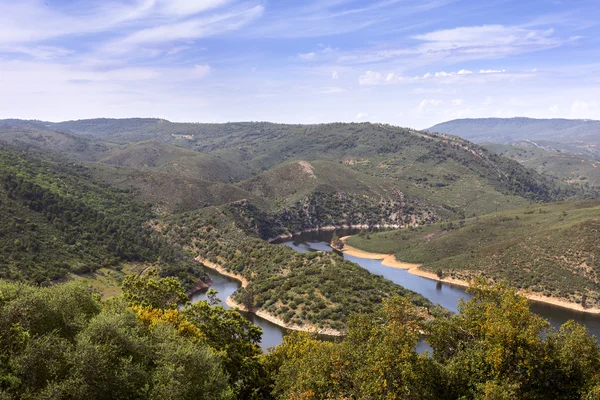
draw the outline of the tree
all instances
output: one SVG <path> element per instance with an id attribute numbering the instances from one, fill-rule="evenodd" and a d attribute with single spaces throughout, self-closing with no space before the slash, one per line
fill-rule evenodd
<path id="1" fill-rule="evenodd" d="M 334 233 L 331 240 L 331 247 L 338 250 L 342 250 L 344 246 L 344 242 Z"/>
<path id="2" fill-rule="evenodd" d="M 159 278 L 158 271 L 154 268 L 149 268 L 146 272 L 140 275 L 130 275 L 125 278 L 122 285 L 124 297 L 133 305 L 148 306 L 159 309 L 174 309 L 181 305 L 189 303 L 189 299 L 179 280 L 173 277 Z"/>

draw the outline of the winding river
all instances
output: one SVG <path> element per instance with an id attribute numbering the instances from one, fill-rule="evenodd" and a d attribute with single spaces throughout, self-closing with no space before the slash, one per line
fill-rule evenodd
<path id="1" fill-rule="evenodd" d="M 457 311 L 457 305 L 460 299 L 467 299 L 471 297 L 464 288 L 409 274 L 407 270 L 387 267 L 382 265 L 380 260 L 364 259 L 344 254 L 345 258 L 358 264 L 373 273 L 384 277 L 398 284 L 423 295 L 434 303 L 438 303 L 449 310 Z M 588 314 L 543 303 L 532 302 L 531 307 L 532 311 L 543 317 L 548 319 L 553 326 L 558 326 L 571 319 L 587 327 L 590 332 L 600 338 L 600 315 Z M 333 251 L 329 245 L 334 232 L 329 231 L 307 233 L 296 236 L 291 240 L 280 241 L 279 244 L 286 245 L 300 252 L 315 251 Z M 241 313 L 264 330 L 261 346 L 264 350 L 277 345 L 281 342 L 286 330 L 253 314 Z M 226 307 L 225 300 L 230 295 L 240 286 L 239 282 L 212 271 L 209 274 L 214 281 L 212 288 L 219 292 L 218 297 L 222 300 L 222 304 Z M 358 231 L 346 230 L 335 231 L 339 237 L 354 234 Z M 206 300 L 206 292 L 193 295 L 192 301 Z"/>

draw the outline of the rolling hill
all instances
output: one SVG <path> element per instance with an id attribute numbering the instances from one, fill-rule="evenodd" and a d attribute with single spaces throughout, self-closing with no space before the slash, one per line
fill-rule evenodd
<path id="1" fill-rule="evenodd" d="M 368 251 L 387 254 L 394 253 L 399 260 L 422 264 L 424 270 L 467 281 L 481 274 L 489 278 L 506 280 L 514 287 L 538 294 L 567 300 L 576 303 L 584 301 L 587 307 L 600 308 L 600 207 L 600 201 L 565 202 L 527 207 L 454 222 L 436 224 L 416 229 L 408 229 L 351 237 L 348 242 L 352 246 Z"/>
<path id="2" fill-rule="evenodd" d="M 118 278 L 121 268 L 129 269 L 134 263 L 141 266 L 164 262 L 163 274 L 179 276 L 189 289 L 198 279 L 206 278 L 201 267 L 178 247 L 170 244 L 148 227 L 147 222 L 155 217 L 149 208 L 134 201 L 128 193 L 94 179 L 86 167 L 63 162 L 58 159 L 41 158 L 31 153 L 19 151 L 3 146 L 0 151 L 0 278 L 46 284 L 70 277 L 98 278 L 102 276 L 113 275 Z"/>
<path id="3" fill-rule="evenodd" d="M 600 186 L 600 161 L 583 155 L 575 154 L 563 151 L 549 151 L 533 145 L 527 142 L 522 142 L 520 145 L 488 143 L 484 143 L 483 146 L 490 150 L 503 156 L 517 161 L 527 168 L 533 169 L 542 174 L 548 175 L 569 183 L 577 183 L 588 184 L 594 186 Z"/>

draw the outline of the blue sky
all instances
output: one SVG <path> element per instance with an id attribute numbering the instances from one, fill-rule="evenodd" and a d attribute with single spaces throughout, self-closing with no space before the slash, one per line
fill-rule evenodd
<path id="1" fill-rule="evenodd" d="M 368 121 L 422 128 L 453 118 L 531 116 L 600 119 L 600 6 L 597 0 L 370 0 L 194 0 L 0 0 L 0 118 L 34 118 L 54 121 L 98 117 L 159 117 L 177 121 L 220 122 L 244 120 L 307 123 L 338 121 Z"/>

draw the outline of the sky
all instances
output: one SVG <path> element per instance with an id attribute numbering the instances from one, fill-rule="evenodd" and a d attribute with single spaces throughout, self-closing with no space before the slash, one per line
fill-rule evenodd
<path id="1" fill-rule="evenodd" d="M 190 122 L 264 121 L 308 124 L 337 121 L 372 121 L 422 129 L 455 118 L 514 117 L 600 119 L 600 0 L 133 0 L 0 0 L 0 118 L 17 118 L 56 121 L 101 117 L 153 117 Z"/>

